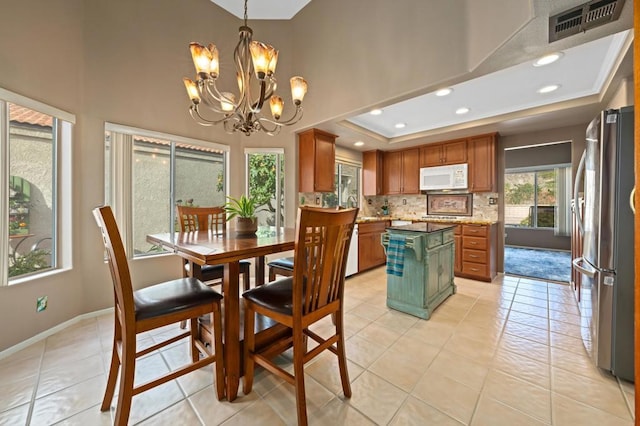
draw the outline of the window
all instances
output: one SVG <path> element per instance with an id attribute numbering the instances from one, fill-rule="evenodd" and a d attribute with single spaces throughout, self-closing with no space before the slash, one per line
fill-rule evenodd
<path id="1" fill-rule="evenodd" d="M 361 166 L 343 161 L 337 160 L 335 164 L 335 192 L 331 194 L 325 194 L 323 198 L 323 203 L 325 207 L 335 207 L 339 206 L 347 208 L 354 207 L 358 207 L 359 203 L 360 185 L 360 176 Z"/>
<path id="2" fill-rule="evenodd" d="M 555 168 L 523 169 L 507 170 L 505 174 L 505 225 L 516 227 L 543 228 L 557 228 L 560 222 L 564 220 L 567 193 L 565 186 L 565 176 L 570 167 L 553 167 Z"/>
<path id="3" fill-rule="evenodd" d="M 176 224 L 175 205 L 220 206 L 226 202 L 226 146 L 138 129 L 129 128 L 107 123 L 105 138 L 105 185 L 106 203 L 112 205 L 119 222 L 128 253 L 133 253 L 133 258 L 161 252 L 160 248 L 147 242 L 147 234 L 174 232 Z"/>
<path id="4" fill-rule="evenodd" d="M 254 199 L 256 203 L 256 209 L 259 226 L 274 226 L 279 227 L 284 226 L 284 204 L 285 200 L 284 195 L 284 149 L 258 149 L 253 148 L 245 150 L 246 159 L 247 181 L 247 194 Z"/>
<path id="5" fill-rule="evenodd" d="M 8 221 L 2 224 L 2 229 L 7 229 L 0 235 L 6 254 L 0 263 L 0 285 L 14 284 L 34 277 L 41 273 L 69 266 L 70 236 L 65 237 L 64 245 L 59 237 L 61 228 L 70 225 L 57 220 L 70 210 L 70 197 L 60 200 L 61 194 L 68 194 L 71 174 L 68 160 L 70 151 L 71 127 L 76 117 L 65 112 L 4 90 L 0 89 L 0 123 L 1 135 L 0 161 L 9 167 L 2 167 L 0 175 L 2 199 L 0 207 Z"/>

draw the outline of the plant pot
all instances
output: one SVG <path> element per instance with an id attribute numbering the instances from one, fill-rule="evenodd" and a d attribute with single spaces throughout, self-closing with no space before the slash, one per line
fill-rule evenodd
<path id="1" fill-rule="evenodd" d="M 256 218 L 246 218 L 236 217 L 236 226 L 235 231 L 237 236 L 252 236 L 256 233 L 258 225 Z"/>

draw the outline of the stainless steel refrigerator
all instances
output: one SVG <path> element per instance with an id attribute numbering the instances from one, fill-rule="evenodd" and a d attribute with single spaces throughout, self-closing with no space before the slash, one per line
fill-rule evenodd
<path id="1" fill-rule="evenodd" d="M 634 185 L 634 130 L 633 107 L 625 107 L 618 110 L 604 111 L 589 124 L 586 133 L 586 147 L 578 169 L 574 190 L 574 203 L 583 185 L 584 195 L 583 221 L 579 222 L 583 246 L 582 256 L 573 260 L 573 266 L 582 276 L 580 299 L 581 328 L 584 345 L 597 366 L 625 380 L 634 381 L 634 222 L 630 196 Z"/>

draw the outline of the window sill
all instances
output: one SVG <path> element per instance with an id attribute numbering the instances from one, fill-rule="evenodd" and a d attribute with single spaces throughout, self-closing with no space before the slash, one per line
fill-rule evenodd
<path id="1" fill-rule="evenodd" d="M 23 283 L 45 279 L 49 278 L 53 276 L 65 273 L 71 270 L 73 268 L 57 268 L 59 269 L 54 269 L 35 274 L 17 278 L 15 279 L 10 279 L 7 284 L 7 286 L 11 286 L 18 285 Z"/>

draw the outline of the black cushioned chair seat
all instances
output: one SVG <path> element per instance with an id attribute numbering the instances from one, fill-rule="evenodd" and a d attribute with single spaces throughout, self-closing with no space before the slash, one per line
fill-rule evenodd
<path id="1" fill-rule="evenodd" d="M 206 282 L 206 275 L 211 274 L 220 274 L 220 277 L 223 273 L 224 265 L 203 265 L 201 268 L 201 272 Z M 249 268 L 251 264 L 249 261 L 243 261 L 239 261 L 241 272 L 243 268 Z M 189 265 L 184 266 L 188 269 Z"/>
<path id="2" fill-rule="evenodd" d="M 217 292 L 197 279 L 189 277 L 173 280 L 134 291 L 133 296 L 136 316 L 136 320 L 142 320 L 176 312 L 202 305 L 210 303 L 216 300 L 222 300 L 222 296 Z"/>
<path id="3" fill-rule="evenodd" d="M 288 277 L 256 287 L 243 293 L 243 297 L 257 304 L 265 307 L 271 310 L 287 315 L 292 315 L 293 291 L 293 277 Z"/>
<path id="4" fill-rule="evenodd" d="M 285 258 L 280 258 L 272 261 L 268 263 L 268 266 L 273 267 L 278 267 L 280 268 L 293 270 L 294 266 L 294 257 L 287 257 Z"/>

